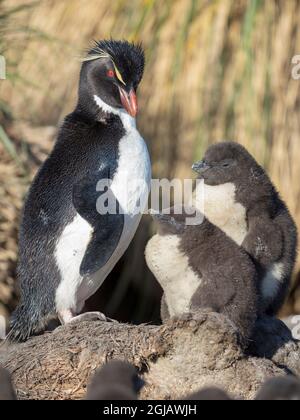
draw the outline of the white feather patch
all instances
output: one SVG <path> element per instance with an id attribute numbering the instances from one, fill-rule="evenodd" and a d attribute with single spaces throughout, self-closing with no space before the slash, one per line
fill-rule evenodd
<path id="1" fill-rule="evenodd" d="M 276 295 L 280 286 L 281 286 L 282 279 L 284 275 L 284 264 L 282 263 L 274 263 L 268 271 L 263 280 L 261 288 L 262 294 L 265 300 L 272 300 Z"/>
<path id="2" fill-rule="evenodd" d="M 192 297 L 201 283 L 201 278 L 193 271 L 189 265 L 188 257 L 179 250 L 180 238 L 175 235 L 155 235 L 148 243 L 146 250 L 146 258 L 148 266 L 160 284 L 164 291 L 167 304 L 170 316 L 178 316 L 189 311 Z"/>
<path id="3" fill-rule="evenodd" d="M 56 292 L 56 307 L 57 311 L 62 311 L 68 309 L 77 312 L 81 303 L 77 299 L 77 292 L 82 282 L 82 278 L 79 273 L 81 262 L 85 254 L 87 247 L 92 235 L 92 227 L 78 213 L 73 220 L 64 230 L 57 244 L 55 253 L 56 263 L 60 271 L 61 277 L 61 282 Z"/>
<path id="4" fill-rule="evenodd" d="M 99 96 L 95 95 L 94 94 L 94 98 L 95 102 L 100 109 L 106 113 L 115 115 L 119 116 L 123 124 L 125 130 L 130 132 L 131 130 L 136 129 L 136 119 L 132 117 L 122 108 L 116 108 L 112 107 L 103 101 Z"/>
<path id="5" fill-rule="evenodd" d="M 243 206 L 235 200 L 235 194 L 236 188 L 233 183 L 227 183 L 220 185 L 212 186 L 200 183 L 198 188 L 204 188 L 203 193 L 196 194 L 193 196 L 203 198 L 204 202 L 195 202 L 195 206 L 200 209 L 203 209 L 205 215 L 211 222 L 222 230 L 239 245 L 241 245 L 247 234 L 247 225 L 246 210 L 244 206 Z"/>

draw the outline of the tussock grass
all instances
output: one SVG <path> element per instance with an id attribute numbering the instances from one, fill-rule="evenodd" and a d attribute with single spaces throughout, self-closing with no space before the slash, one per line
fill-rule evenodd
<path id="1" fill-rule="evenodd" d="M 154 154 L 155 170 L 158 175 L 188 175 L 191 162 L 200 157 L 209 144 L 225 138 L 237 140 L 246 146 L 268 168 L 273 179 L 287 201 L 294 215 L 300 222 L 299 196 L 300 192 L 298 156 L 299 116 L 298 112 L 300 83 L 291 78 L 291 58 L 300 51 L 300 2 L 296 0 L 283 1 L 239 0 L 206 1 L 202 0 L 134 0 L 130 2 L 123 0 L 90 0 L 87 4 L 79 0 L 46 1 L 25 14 L 27 26 L 41 29 L 50 36 L 60 39 L 61 43 L 47 43 L 42 40 L 29 41 L 23 51 L 14 60 L 17 64 L 18 73 L 33 82 L 35 86 L 22 86 L 18 92 L 7 84 L 3 89 L 3 95 L 9 102 L 15 113 L 39 123 L 54 123 L 73 107 L 76 96 L 76 89 L 79 66 L 78 57 L 91 39 L 110 37 L 142 40 L 146 49 L 148 60 L 145 77 L 140 94 L 142 104 L 141 121 L 145 133 L 151 141 Z M 11 4 L 11 10 L 18 8 L 18 1 L 8 0 L 6 4 Z M 20 15 L 24 26 L 24 15 Z"/>

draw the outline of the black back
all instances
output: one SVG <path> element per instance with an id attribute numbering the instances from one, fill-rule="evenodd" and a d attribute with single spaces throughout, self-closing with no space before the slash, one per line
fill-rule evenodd
<path id="1" fill-rule="evenodd" d="M 118 149 L 119 141 L 125 133 L 120 118 L 112 116 L 104 122 L 86 120 L 84 116 L 75 111 L 66 118 L 60 130 L 57 142 L 52 152 L 41 168 L 32 184 L 26 199 L 20 230 L 20 249 L 18 273 L 21 284 L 21 304 L 13 316 L 12 323 L 21 316 L 28 318 L 28 325 L 33 324 L 45 316 L 53 315 L 55 311 L 55 293 L 60 281 L 60 274 L 55 262 L 54 253 L 57 241 L 65 228 L 77 214 L 73 202 L 73 187 L 90 174 L 96 174 L 102 164 L 110 168 L 109 175 L 112 178 L 116 170 L 118 159 Z"/>

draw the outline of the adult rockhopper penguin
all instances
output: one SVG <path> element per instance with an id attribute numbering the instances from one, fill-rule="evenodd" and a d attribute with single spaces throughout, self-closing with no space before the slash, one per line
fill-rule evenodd
<path id="1" fill-rule="evenodd" d="M 12 317 L 10 339 L 26 340 L 29 336 L 42 330 L 51 318 L 58 317 L 63 324 L 77 319 L 106 318 L 99 313 L 85 314 L 78 317 L 87 299 L 96 292 L 128 247 L 136 231 L 148 199 L 151 176 L 151 166 L 147 146 L 136 128 L 137 101 L 136 92 L 143 75 L 144 65 L 144 54 L 141 46 L 122 41 L 98 41 L 83 60 L 80 78 L 78 103 L 74 111 L 65 118 L 53 150 L 34 180 L 26 200 L 20 231 L 20 255 L 18 272 L 21 291 L 21 302 Z M 116 203 L 114 211 L 99 211 L 98 201 L 108 192 L 98 184 L 102 180 L 110 180 L 109 191 Z"/>

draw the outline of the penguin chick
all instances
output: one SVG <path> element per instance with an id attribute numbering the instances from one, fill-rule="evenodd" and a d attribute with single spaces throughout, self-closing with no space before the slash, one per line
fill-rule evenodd
<path id="1" fill-rule="evenodd" d="M 276 400 L 300 400 L 300 381 L 296 378 L 292 376 L 283 377 L 273 378 L 269 380 L 263 385 L 261 389 L 257 395 L 256 400 L 263 400 L 267 401 Z"/>
<path id="2" fill-rule="evenodd" d="M 160 284 L 164 292 L 164 299 L 166 303 L 168 317 L 179 317 L 184 314 L 202 309 L 206 309 L 226 315 L 238 330 L 242 338 L 246 340 L 250 338 L 257 316 L 258 299 L 257 294 L 257 280 L 255 266 L 246 252 L 220 230 L 206 219 L 199 225 L 186 225 L 187 215 L 177 207 L 170 210 L 170 214 L 153 215 L 158 227 L 157 233 L 149 242 L 146 249 L 146 258 L 148 266 Z M 187 213 L 192 214 L 192 210 Z"/>
<path id="3" fill-rule="evenodd" d="M 202 205 L 207 218 L 245 249 L 253 259 L 259 272 L 260 292 L 262 303 L 262 311 L 271 316 L 275 316 L 283 304 L 289 288 L 292 272 L 295 264 L 297 249 L 297 228 L 287 208 L 264 170 L 247 151 L 243 146 L 232 142 L 224 142 L 211 146 L 207 151 L 203 161 L 193 165 L 194 169 L 204 181 L 204 193 L 196 195 L 204 198 L 195 203 L 196 208 Z M 200 183 L 198 188 L 202 188 Z"/>
<path id="4" fill-rule="evenodd" d="M 184 400 L 188 400 L 207 401 L 230 401 L 232 400 L 226 392 L 218 388 L 212 387 L 211 388 L 207 388 L 191 394 L 184 398 Z"/>
<path id="5" fill-rule="evenodd" d="M 128 363 L 120 361 L 112 361 L 107 364 L 96 372 L 88 386 L 86 400 L 136 400 L 139 393 L 144 385 L 144 381 L 138 376 L 137 371 L 134 366 Z"/>
<path id="6" fill-rule="evenodd" d="M 51 318 L 59 318 L 62 324 L 77 320 L 98 318 L 105 319 L 101 313 L 84 314 L 78 317 L 87 299 L 96 292 L 128 247 L 136 231 L 148 199 L 151 176 L 151 165 L 147 147 L 136 127 L 137 101 L 136 92 L 143 75 L 144 63 L 144 54 L 141 47 L 127 42 L 110 40 L 97 42 L 83 61 L 80 75 L 78 104 L 73 112 L 65 118 L 53 150 L 33 181 L 25 204 L 20 232 L 18 276 L 21 290 L 21 302 L 12 317 L 10 339 L 22 341 L 41 331 Z"/>
<path id="7" fill-rule="evenodd" d="M 11 377 L 10 373 L 5 369 L 1 367 L 0 368 L 0 399 L 1 401 L 10 400 L 17 400 L 16 394 L 14 388 L 12 384 Z"/>

